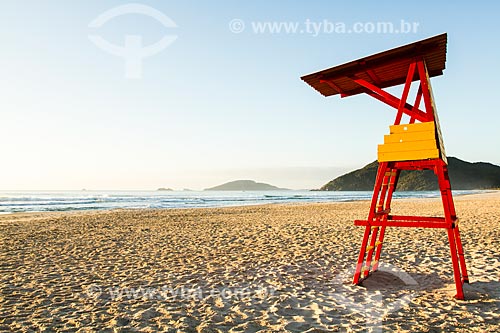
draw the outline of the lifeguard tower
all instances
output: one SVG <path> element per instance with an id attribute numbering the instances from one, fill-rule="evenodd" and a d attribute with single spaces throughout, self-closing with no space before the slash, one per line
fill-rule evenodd
<path id="1" fill-rule="evenodd" d="M 378 268 L 386 227 L 442 228 L 446 229 L 449 241 L 451 258 L 458 299 L 464 299 L 463 283 L 468 282 L 468 278 L 457 218 L 448 175 L 447 161 L 430 81 L 431 77 L 442 75 L 445 68 L 446 56 L 447 34 L 443 34 L 406 45 L 302 77 L 304 81 L 325 96 L 339 95 L 345 97 L 365 93 L 397 110 L 394 123 L 390 128 L 389 134 L 384 136 L 384 143 L 378 146 L 378 159 L 379 163 L 370 210 L 366 220 L 355 220 L 355 225 L 365 227 L 364 234 L 354 277 L 353 283 L 358 284 Z M 444 209 L 444 217 L 411 216 L 391 215 L 391 201 L 401 170 L 431 170 L 436 173 Z M 401 98 L 397 97 L 382 89 L 404 84 Z M 413 105 L 408 103 L 411 84 L 415 81 L 419 84 Z M 402 124 L 403 117 L 407 117 L 407 123 Z"/>

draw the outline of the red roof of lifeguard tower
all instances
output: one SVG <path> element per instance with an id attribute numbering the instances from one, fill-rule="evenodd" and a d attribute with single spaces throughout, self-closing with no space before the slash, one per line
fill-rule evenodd
<path id="1" fill-rule="evenodd" d="M 371 83 L 376 85 L 380 88 L 385 88 L 405 83 L 410 63 L 417 57 L 422 57 L 425 61 L 430 78 L 431 77 L 442 75 L 445 68 L 446 54 L 447 34 L 445 33 L 440 35 L 392 49 L 327 69 L 301 77 L 301 79 L 310 85 L 324 96 L 330 96 L 338 94 L 345 96 L 349 96 L 365 92 L 365 89 L 354 82 L 349 77 L 354 75 Z M 413 80 L 418 80 L 418 75 L 416 72 Z"/>

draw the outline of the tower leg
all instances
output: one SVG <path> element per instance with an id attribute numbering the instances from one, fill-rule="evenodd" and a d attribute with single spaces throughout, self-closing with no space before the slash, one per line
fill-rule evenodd
<path id="1" fill-rule="evenodd" d="M 361 246 L 360 252 L 359 254 L 357 263 L 353 280 L 353 284 L 359 284 L 361 275 L 361 272 L 363 268 L 363 264 L 365 255 L 365 250 L 367 246 L 369 237 L 371 232 L 371 230 L 370 226 L 366 226 Z"/>
<path id="2" fill-rule="evenodd" d="M 435 171 L 437 175 L 443 204 L 446 221 L 452 226 L 447 229 L 451 255 L 455 283 L 457 291 L 456 298 L 459 299 L 464 299 L 463 290 L 463 283 L 468 280 L 463 248 L 460 237 L 459 229 L 457 223 L 456 213 L 453 200 L 447 167 L 445 163 L 441 160 L 437 163 Z"/>
<path id="3" fill-rule="evenodd" d="M 453 229 L 458 253 L 462 277 L 462 282 L 467 283 L 469 283 L 469 280 L 466 265 L 464 256 L 464 252 L 462 244 L 458 225 L 455 225 L 455 228 Z"/>
<path id="4" fill-rule="evenodd" d="M 462 281 L 461 280 L 459 264 L 457 253 L 457 251 L 455 241 L 455 236 L 453 231 L 450 227 L 448 230 L 447 228 L 449 242 L 450 244 L 450 250 L 453 268 L 454 277 L 456 288 L 457 293 L 455 297 L 457 299 L 463 300 L 464 298 Z"/>

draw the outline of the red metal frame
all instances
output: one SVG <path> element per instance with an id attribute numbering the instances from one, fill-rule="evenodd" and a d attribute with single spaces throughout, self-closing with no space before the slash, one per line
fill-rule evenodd
<path id="1" fill-rule="evenodd" d="M 377 270 L 382 248 L 386 227 L 443 228 L 447 230 L 450 247 L 450 251 L 457 293 L 455 297 L 463 300 L 463 282 L 469 282 L 459 230 L 448 173 L 445 154 L 441 151 L 441 158 L 415 161 L 381 162 L 378 168 L 370 210 L 367 220 L 356 220 L 354 225 L 365 226 L 365 230 L 354 276 L 353 283 L 358 284 L 372 272 Z M 349 77 L 355 82 L 366 89 L 367 94 L 389 105 L 397 110 L 394 124 L 399 126 L 404 115 L 410 116 L 409 123 L 435 121 L 437 122 L 429 77 L 424 60 L 416 57 L 409 66 L 406 80 L 401 98 L 392 95 L 373 84 L 356 76 Z M 433 170 L 438 179 L 445 217 L 404 216 L 391 215 L 391 202 L 401 170 L 425 170 L 423 169 Z M 413 106 L 407 103 L 410 87 L 416 74 L 418 74 L 419 86 Z M 422 98 L 424 103 L 425 111 L 419 108 Z M 326 80 L 333 88 L 338 89 L 333 83 Z M 375 73 L 368 73 L 371 78 Z M 341 97 L 347 97 L 344 93 Z"/>

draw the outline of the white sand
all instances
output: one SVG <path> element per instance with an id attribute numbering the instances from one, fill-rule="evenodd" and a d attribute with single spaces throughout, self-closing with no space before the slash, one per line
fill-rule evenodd
<path id="1" fill-rule="evenodd" d="M 90 331 L 247 332 L 296 332 L 365 331 L 367 327 L 381 327 L 384 331 L 423 332 L 457 331 L 500 332 L 500 195 L 496 193 L 485 196 L 456 197 L 457 212 L 461 220 L 462 235 L 471 283 L 465 286 L 466 301 L 453 300 L 455 290 L 445 230 L 388 228 L 381 261 L 386 267 L 366 280 L 363 287 L 349 285 L 364 229 L 353 226 L 353 220 L 367 217 L 369 202 L 295 205 L 277 205 L 214 209 L 126 211 L 38 214 L 19 214 L 0 216 L 0 331 Z M 443 215 L 440 201 L 435 199 L 394 201 L 393 213 Z M 402 272 L 399 279 L 387 270 L 391 267 Z M 229 297 L 228 291 L 240 294 Z"/>

